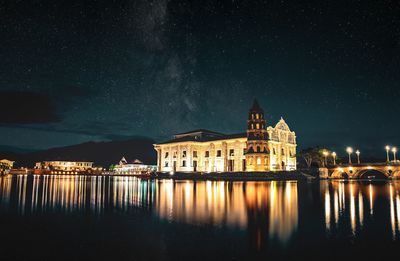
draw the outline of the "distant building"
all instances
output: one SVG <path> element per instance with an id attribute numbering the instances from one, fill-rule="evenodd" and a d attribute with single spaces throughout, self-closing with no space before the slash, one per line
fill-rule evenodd
<path id="1" fill-rule="evenodd" d="M 124 157 L 119 161 L 118 165 L 115 165 L 113 170 L 115 174 L 128 175 L 132 175 L 145 174 L 150 173 L 156 171 L 157 167 L 154 165 L 150 165 L 142 164 L 144 163 L 137 159 L 129 163 Z"/>
<path id="2" fill-rule="evenodd" d="M 14 161 L 13 161 L 6 159 L 1 159 L 0 162 L 0 174 L 5 175 L 3 174 L 8 174 L 13 167 Z"/>
<path id="3" fill-rule="evenodd" d="M 34 173 L 39 174 L 89 174 L 98 172 L 103 169 L 100 168 L 93 167 L 93 162 L 85 162 L 63 161 L 44 161 L 36 163 L 34 169 L 35 169 Z"/>
<path id="4" fill-rule="evenodd" d="M 247 131 L 244 133 L 229 135 L 202 129 L 184 133 L 176 134 L 172 140 L 171 140 L 154 145 L 157 155 L 157 171 L 162 172 L 258 172 L 283 170 L 288 171 L 296 169 L 296 134 L 293 132 L 282 118 L 274 127 L 267 127 L 263 111 L 256 100 L 253 105 L 248 114 L 247 127 Z"/>

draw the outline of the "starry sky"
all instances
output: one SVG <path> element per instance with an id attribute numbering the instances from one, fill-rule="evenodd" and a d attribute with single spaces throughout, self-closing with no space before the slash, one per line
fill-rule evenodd
<path id="1" fill-rule="evenodd" d="M 275 125 L 282 116 L 297 135 L 300 148 L 316 145 L 325 146 L 340 151 L 350 144 L 368 154 L 380 153 L 384 158 L 383 146 L 387 144 L 400 145 L 400 5 L 398 1 L 337 0 L 333 1 L 276 1 L 240 0 L 222 1 L 213 0 L 191 1 L 146 0 L 126 1 L 92 1 L 2 0 L 0 4 L 0 95 L 1 99 L 0 144 L 9 148 L 34 150 L 75 144 L 88 141 L 105 141 L 127 139 L 138 136 L 150 137 L 158 141 L 169 139 L 174 133 L 203 128 L 226 133 L 245 132 L 247 113 L 255 97 L 265 111 L 268 125 Z"/>

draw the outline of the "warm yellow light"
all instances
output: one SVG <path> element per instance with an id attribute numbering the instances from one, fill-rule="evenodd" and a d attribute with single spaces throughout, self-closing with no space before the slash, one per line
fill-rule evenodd
<path id="1" fill-rule="evenodd" d="M 336 157 L 337 153 L 336 155 L 336 152 L 332 152 L 332 156 Z"/>
<path id="2" fill-rule="evenodd" d="M 390 150 L 390 146 L 386 145 L 385 149 L 388 151 Z"/>
<path id="3" fill-rule="evenodd" d="M 353 153 L 353 148 L 349 147 L 347 147 L 346 150 L 347 153 Z"/>
<path id="4" fill-rule="evenodd" d="M 339 171 L 342 172 L 343 172 L 343 168 L 339 168 Z"/>
<path id="5" fill-rule="evenodd" d="M 329 154 L 327 151 L 323 151 L 323 155 L 326 156 L 330 155 Z"/>
<path id="6" fill-rule="evenodd" d="M 359 149 L 358 151 L 357 149 L 356 154 L 359 155 L 360 153 Z"/>
<path id="7" fill-rule="evenodd" d="M 393 147 L 392 150 L 392 152 L 395 152 L 393 153 L 397 152 L 397 148 L 395 147 Z"/>

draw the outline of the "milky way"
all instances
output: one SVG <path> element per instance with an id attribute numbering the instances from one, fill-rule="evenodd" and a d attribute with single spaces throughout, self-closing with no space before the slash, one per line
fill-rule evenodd
<path id="1" fill-rule="evenodd" d="M 1 38 L 0 93 L 16 106 L 20 107 L 33 122 L 22 121 L 12 113 L 10 106 L 2 107 L 3 114 L 7 110 L 15 120 L 0 120 L 0 144 L 13 147 L 35 149 L 66 145 L 92 140 L 126 139 L 132 136 L 148 136 L 158 141 L 169 138 L 173 133 L 199 128 L 205 128 L 227 133 L 244 132 L 247 112 L 254 98 L 258 98 L 266 113 L 268 124 L 273 125 L 283 116 L 291 128 L 297 132 L 299 145 L 303 147 L 314 145 L 328 146 L 339 150 L 348 144 L 371 152 L 388 143 L 400 144 L 398 133 L 400 123 L 392 119 L 399 114 L 400 85 L 400 36 L 399 5 L 394 1 L 379 3 L 372 1 L 306 1 L 302 2 L 284 1 L 140 1 L 133 1 L 19 1 L 0 2 L 0 34 Z M 38 105 L 31 101 L 22 106 L 16 96 L 39 95 L 51 109 L 47 118 L 38 119 L 33 108 Z"/>

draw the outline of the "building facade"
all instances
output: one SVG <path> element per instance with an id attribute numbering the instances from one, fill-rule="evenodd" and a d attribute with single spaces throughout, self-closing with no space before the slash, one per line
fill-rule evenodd
<path id="1" fill-rule="evenodd" d="M 8 174 L 13 167 L 14 161 L 9 160 L 5 159 L 1 159 L 0 162 L 0 175 L 7 174 Z"/>
<path id="2" fill-rule="evenodd" d="M 44 161 L 42 162 L 38 162 L 35 164 L 34 171 L 35 174 L 76 174 L 91 173 L 95 173 L 102 170 L 99 168 L 93 167 L 93 162 L 86 162 L 64 161 Z"/>
<path id="3" fill-rule="evenodd" d="M 157 167 L 154 165 L 150 165 L 142 164 L 144 163 L 137 159 L 133 160 L 135 161 L 129 162 L 123 157 L 119 162 L 118 164 L 114 166 L 113 171 L 115 174 L 120 175 L 136 175 L 149 174 L 152 172 L 156 171 Z"/>
<path id="4" fill-rule="evenodd" d="M 274 127 L 267 125 L 262 108 L 261 108 L 256 100 L 249 112 L 247 122 L 247 129 L 246 133 L 227 135 L 220 133 L 201 129 L 189 132 L 174 135 L 173 139 L 162 143 L 155 144 L 154 147 L 157 152 L 157 171 L 162 172 L 249 172 L 279 171 L 282 170 L 287 171 L 296 170 L 296 137 L 295 132 L 291 131 L 289 127 L 282 118 Z"/>

